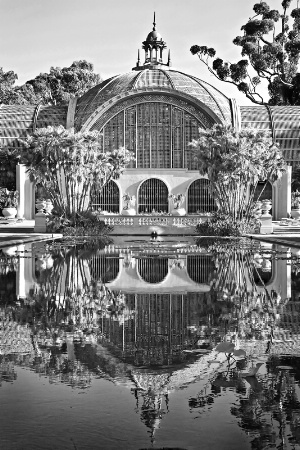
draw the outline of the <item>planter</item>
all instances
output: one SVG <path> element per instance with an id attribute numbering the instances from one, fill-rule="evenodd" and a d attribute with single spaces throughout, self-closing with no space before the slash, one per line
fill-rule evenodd
<path id="1" fill-rule="evenodd" d="M 173 209 L 171 212 L 172 215 L 175 216 L 182 216 L 186 215 L 186 210 L 183 208 L 175 208 L 177 209 Z"/>
<path id="2" fill-rule="evenodd" d="M 17 214 L 17 209 L 13 207 L 2 208 L 2 213 L 5 218 L 10 219 L 15 218 Z"/>
<path id="3" fill-rule="evenodd" d="M 294 219 L 299 219 L 300 217 L 300 208 L 298 209 L 292 209 L 291 212 L 291 217 Z"/>

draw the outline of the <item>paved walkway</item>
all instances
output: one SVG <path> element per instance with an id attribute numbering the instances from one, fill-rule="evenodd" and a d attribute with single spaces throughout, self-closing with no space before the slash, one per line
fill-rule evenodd
<path id="1" fill-rule="evenodd" d="M 300 235 L 299 233 L 295 233 L 293 234 L 288 234 L 290 235 L 285 234 L 279 235 L 281 234 L 259 235 L 248 235 L 247 237 L 257 240 L 278 244 L 290 247 L 300 247 Z"/>
<path id="2" fill-rule="evenodd" d="M 64 235 L 60 234 L 46 234 L 32 233 L 26 234 L 16 233 L 18 234 L 12 233 L 0 233 L 0 248 L 12 246 L 37 241 L 62 238 L 61 237 Z"/>

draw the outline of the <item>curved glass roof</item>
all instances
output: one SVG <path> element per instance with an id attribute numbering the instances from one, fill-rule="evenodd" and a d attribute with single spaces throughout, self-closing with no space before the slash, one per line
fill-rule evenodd
<path id="1" fill-rule="evenodd" d="M 241 125 L 243 128 L 248 127 L 269 130 L 273 138 L 281 147 L 286 161 L 289 162 L 300 160 L 299 151 L 299 146 L 300 132 L 299 128 L 300 118 L 300 110 L 299 106 L 266 106 L 261 105 L 257 106 L 240 106 L 241 116 Z"/>
<path id="2" fill-rule="evenodd" d="M 78 100 L 75 121 L 76 127 L 79 128 L 83 125 L 99 106 L 108 101 L 127 91 L 133 92 L 137 90 L 161 88 L 173 90 L 179 93 L 187 94 L 202 103 L 217 115 L 222 122 L 232 123 L 230 101 L 226 96 L 209 84 L 197 78 L 175 70 L 164 70 L 162 67 L 153 69 L 149 68 L 141 71 L 134 71 L 121 75 L 116 76 L 94 87 L 85 94 Z"/>
<path id="3" fill-rule="evenodd" d="M 21 146 L 19 139 L 25 139 L 28 134 L 32 133 L 34 127 L 39 127 L 56 126 L 61 125 L 66 126 L 67 106 L 42 106 L 40 107 L 32 105 L 0 105 L 0 145 L 13 148 Z"/>

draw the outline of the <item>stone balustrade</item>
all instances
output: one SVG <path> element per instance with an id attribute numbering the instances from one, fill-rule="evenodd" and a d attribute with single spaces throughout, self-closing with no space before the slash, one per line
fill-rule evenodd
<path id="1" fill-rule="evenodd" d="M 105 223 L 105 224 L 113 226 L 144 227 L 152 226 L 173 227 L 194 227 L 202 221 L 207 219 L 207 216 L 203 217 L 199 216 L 178 216 L 174 217 L 170 216 L 128 216 L 122 217 L 114 215 L 106 215 L 102 217 Z"/>

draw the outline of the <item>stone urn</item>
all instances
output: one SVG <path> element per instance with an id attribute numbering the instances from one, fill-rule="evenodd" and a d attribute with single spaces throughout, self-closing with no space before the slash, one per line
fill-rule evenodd
<path id="1" fill-rule="evenodd" d="M 261 202 L 261 206 L 262 214 L 269 214 L 269 212 L 272 208 L 272 202 L 269 200 L 264 200 Z"/>
<path id="2" fill-rule="evenodd" d="M 291 217 L 294 219 L 299 219 L 300 217 L 300 204 L 298 208 L 295 208 L 297 207 L 292 208 L 291 213 Z"/>
<path id="3" fill-rule="evenodd" d="M 14 207 L 6 207 L 2 209 L 2 213 L 5 218 L 8 219 L 12 219 L 16 217 L 17 213 L 17 209 Z"/>
<path id="4" fill-rule="evenodd" d="M 136 202 L 136 198 L 133 194 L 133 196 L 128 195 L 130 194 L 125 194 L 123 197 L 123 198 L 125 205 L 123 208 L 122 213 L 122 215 L 136 215 L 136 211 L 135 206 Z"/>
<path id="5" fill-rule="evenodd" d="M 186 210 L 182 206 L 185 200 L 185 195 L 183 194 L 172 194 L 168 196 L 170 197 L 169 198 L 173 204 L 173 208 L 171 210 L 171 214 L 175 216 L 182 216 L 186 215 Z"/>

